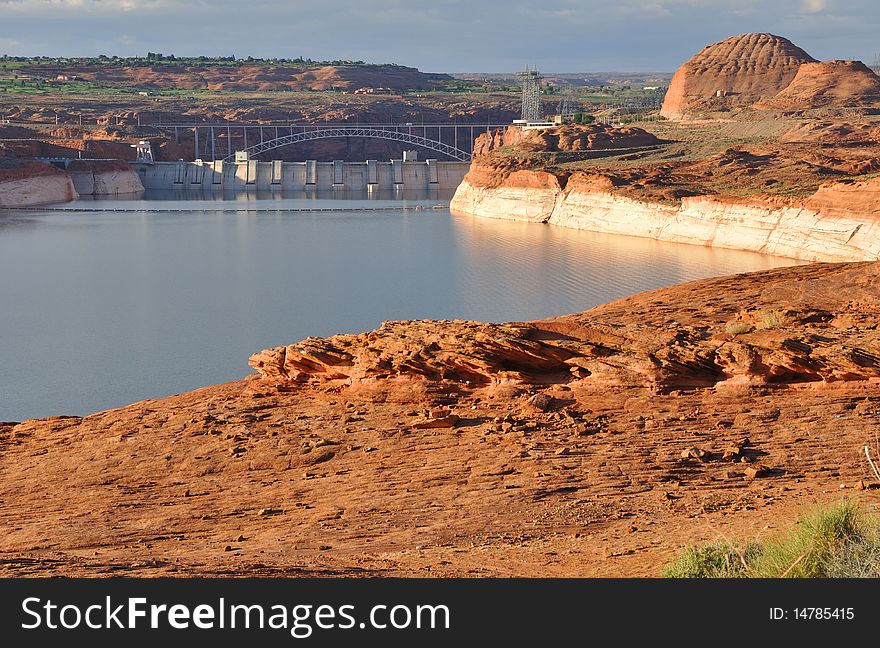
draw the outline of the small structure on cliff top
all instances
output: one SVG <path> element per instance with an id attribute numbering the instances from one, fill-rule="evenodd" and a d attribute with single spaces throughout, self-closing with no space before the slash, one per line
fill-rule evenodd
<path id="1" fill-rule="evenodd" d="M 151 144 L 148 140 L 141 140 L 135 145 L 131 146 L 136 149 L 136 157 L 135 161 L 139 163 L 154 164 L 154 159 Z"/>

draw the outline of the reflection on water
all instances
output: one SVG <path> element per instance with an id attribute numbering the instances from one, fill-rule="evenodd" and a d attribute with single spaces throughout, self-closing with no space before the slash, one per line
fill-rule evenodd
<path id="1" fill-rule="evenodd" d="M 275 189 L 256 191 L 219 191 L 207 189 L 184 189 L 179 188 L 168 190 L 147 190 L 142 199 L 149 201 L 186 201 L 201 200 L 213 202 L 246 202 L 276 200 L 303 200 L 307 201 L 322 200 L 362 201 L 439 200 L 449 201 L 454 193 L 454 189 L 429 188 L 425 190 L 384 188 L 370 191 L 345 189 L 285 191 Z M 95 200 L 114 200 L 107 197 L 94 197 Z"/>
<path id="2" fill-rule="evenodd" d="M 81 202 L 68 205 L 79 209 L 94 204 L 95 211 L 0 212 L 0 303 L 4 312 L 0 325 L 0 421 L 55 414 L 80 414 L 241 377 L 249 372 L 245 359 L 251 352 L 317 335 L 368 330 L 386 319 L 458 318 L 500 321 L 531 319 L 579 311 L 627 294 L 696 278 L 787 265 L 794 261 L 749 253 L 667 243 L 523 223 L 453 216 L 446 210 L 349 212 L 356 207 L 436 205 L 438 198 L 422 194 L 404 199 L 339 195 L 332 198 L 276 197 L 256 203 L 260 208 L 339 207 L 335 212 L 259 212 L 211 211 L 218 200 L 251 201 L 254 197 L 206 195 L 197 201 L 163 200 Z M 120 213 L 104 210 L 115 205 L 144 211 Z"/>
<path id="3" fill-rule="evenodd" d="M 670 243 L 643 238 L 614 235 L 510 221 L 453 216 L 452 227 L 456 241 L 454 248 L 459 257 L 458 295 L 462 305 L 476 319 L 532 319 L 584 310 L 630 294 L 696 279 L 796 264 L 795 260 L 726 249 Z"/>

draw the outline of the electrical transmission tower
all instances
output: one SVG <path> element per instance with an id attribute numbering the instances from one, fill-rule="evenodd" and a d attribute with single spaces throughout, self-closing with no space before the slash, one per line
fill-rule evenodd
<path id="1" fill-rule="evenodd" d="M 564 85 L 560 92 L 560 100 L 558 108 L 558 114 L 564 117 L 570 116 L 576 112 L 576 108 L 574 96 L 574 89 L 572 85 Z"/>
<path id="2" fill-rule="evenodd" d="M 522 119 L 531 122 L 536 122 L 541 120 L 542 116 L 540 92 L 541 92 L 541 77 L 536 67 L 531 70 L 527 65 L 525 69 L 517 74 L 521 81 L 522 87 Z"/>

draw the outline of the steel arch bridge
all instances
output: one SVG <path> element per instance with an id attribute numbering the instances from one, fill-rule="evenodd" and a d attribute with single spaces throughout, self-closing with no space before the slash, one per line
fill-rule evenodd
<path id="1" fill-rule="evenodd" d="M 256 155 L 268 151 L 297 143 L 322 139 L 354 137 L 391 140 L 425 148 L 443 154 L 460 161 L 471 161 L 471 153 L 440 141 L 394 128 L 371 126 L 325 126 L 276 137 L 242 149 L 251 155 Z M 234 154 L 226 156 L 223 160 L 228 161 L 234 159 Z"/>

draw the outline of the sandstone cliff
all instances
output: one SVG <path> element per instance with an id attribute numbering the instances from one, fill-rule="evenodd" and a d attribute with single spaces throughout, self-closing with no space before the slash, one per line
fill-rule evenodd
<path id="1" fill-rule="evenodd" d="M 573 173 L 563 188 L 551 173 L 520 171 L 509 176 L 497 187 L 482 186 L 469 174 L 458 188 L 451 202 L 452 211 L 484 217 L 531 221 L 600 232 L 652 238 L 665 241 L 738 249 L 813 261 L 858 261 L 880 259 L 880 210 L 865 202 L 867 195 L 875 199 L 880 191 L 880 179 L 822 187 L 815 195 L 805 200 L 783 200 L 767 197 L 740 199 L 707 195 L 682 198 L 678 203 L 659 202 L 628 197 L 614 190 L 610 183 L 584 173 Z"/>
<path id="2" fill-rule="evenodd" d="M 20 207 L 72 201 L 83 195 L 104 196 L 129 196 L 141 194 L 144 190 L 143 183 L 128 163 L 116 160 L 73 160 L 65 170 L 44 163 L 7 158 L 0 160 L 0 207 Z"/>
<path id="3" fill-rule="evenodd" d="M 8 159 L 0 159 L 0 207 L 8 208 L 63 202 L 77 199 L 78 195 L 71 178 L 67 173 L 50 165 L 31 161 Z"/>
<path id="4" fill-rule="evenodd" d="M 128 163 L 116 160 L 75 160 L 70 163 L 67 170 L 72 179 L 77 191 L 80 195 L 110 196 L 140 194 L 145 190 L 139 177 Z"/>
<path id="5" fill-rule="evenodd" d="M 712 136 L 693 127 L 681 127 L 675 133 L 698 143 L 663 141 L 639 128 L 602 126 L 601 137 L 585 128 L 579 137 L 568 128 L 518 134 L 515 129 L 481 135 L 477 143 L 480 153 L 450 202 L 454 212 L 484 217 L 532 221 L 600 232 L 646 237 L 666 241 L 746 250 L 812 261 L 874 260 L 880 258 L 880 212 L 876 124 L 868 123 L 856 127 L 813 120 L 783 132 L 779 141 L 766 138 L 754 147 L 736 146 L 706 156 L 706 145 L 696 138 Z M 592 148 L 561 151 L 560 141 L 592 142 Z"/>

